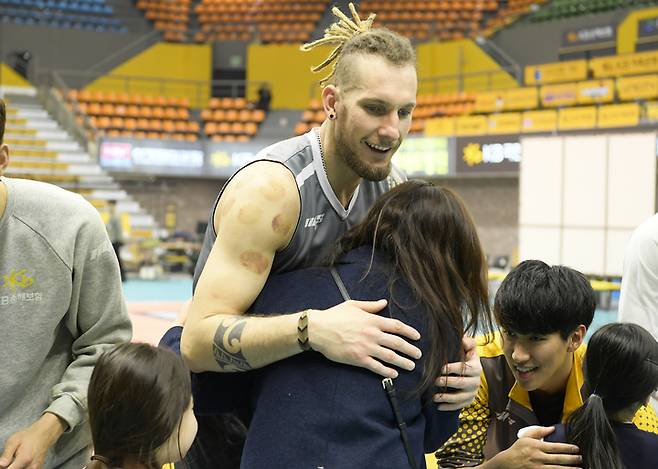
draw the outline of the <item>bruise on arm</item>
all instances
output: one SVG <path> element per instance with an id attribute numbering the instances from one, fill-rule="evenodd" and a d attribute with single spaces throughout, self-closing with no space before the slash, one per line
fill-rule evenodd
<path id="1" fill-rule="evenodd" d="M 240 318 L 257 297 L 266 281 L 276 252 L 286 247 L 290 241 L 300 213 L 299 195 L 294 177 L 283 165 L 271 162 L 258 162 L 246 167 L 238 173 L 225 189 L 216 208 L 213 220 L 217 237 L 198 282 L 188 322 L 195 329 L 193 340 L 201 340 L 203 363 L 214 362 L 213 368 L 223 371 L 243 371 L 251 368 L 243 352 L 243 333 L 249 330 L 247 318 Z M 197 326 L 202 322 L 208 323 L 205 327 Z"/>

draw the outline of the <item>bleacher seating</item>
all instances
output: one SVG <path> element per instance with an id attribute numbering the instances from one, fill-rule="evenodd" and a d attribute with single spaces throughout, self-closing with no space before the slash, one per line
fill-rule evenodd
<path id="1" fill-rule="evenodd" d="M 106 4 L 105 0 L 0 0 L 0 21 L 27 25 L 44 26 L 69 29 L 91 30 L 101 32 L 127 32 L 126 26 L 122 24 L 121 20 L 112 17 L 114 8 Z"/>
<path id="2" fill-rule="evenodd" d="M 512 22 L 520 15 L 528 13 L 533 5 L 543 3 L 547 0 L 428 0 L 414 1 L 384 0 L 363 0 L 358 7 L 364 16 L 372 11 L 377 13 L 376 24 L 387 27 L 413 39 L 421 41 L 431 39 L 450 40 L 489 34 L 496 29 Z M 308 42 L 323 14 L 331 3 L 326 0 L 203 0 L 193 7 L 200 28 L 194 35 L 194 41 L 201 42 L 234 40 L 241 41 L 258 41 L 264 43 L 295 43 Z M 191 33 L 189 29 L 191 5 L 189 0 L 174 2 L 166 0 L 138 0 L 137 5 L 164 35 L 167 41 L 186 41 Z"/>
<path id="3" fill-rule="evenodd" d="M 581 110 L 598 122 L 596 126 L 602 128 L 632 126 L 642 122 L 654 122 L 658 120 L 658 107 L 655 101 L 658 97 L 658 52 L 648 51 L 593 59 L 526 66 L 526 86 L 467 93 L 459 93 L 418 96 L 410 133 L 424 132 L 427 119 L 433 119 L 433 128 L 451 134 L 458 128 L 457 118 L 471 115 L 475 126 L 488 124 L 490 133 L 501 133 L 503 128 L 520 128 L 511 132 L 533 132 L 536 127 L 526 122 L 537 119 L 552 120 L 557 125 L 557 116 Z M 313 98 L 293 131 L 298 135 L 323 122 L 326 116 L 319 100 Z M 533 72 L 541 69 L 553 73 L 539 74 L 546 81 L 538 84 Z"/>
<path id="4" fill-rule="evenodd" d="M 376 24 L 386 27 L 413 39 L 421 41 L 432 39 L 448 40 L 487 34 L 494 28 L 510 22 L 519 15 L 528 12 L 532 4 L 541 3 L 546 0 L 439 0 L 407 1 L 401 2 L 397 0 L 363 0 L 360 4 L 360 10 L 364 16 L 371 12 L 377 13 Z"/>
<path id="5" fill-rule="evenodd" d="M 570 17 L 603 12 L 616 9 L 623 8 L 642 7 L 653 4 L 658 4 L 658 0 L 590 0 L 586 1 L 578 0 L 554 0 L 531 17 L 532 22 L 537 22 L 557 20 Z"/>
<path id="6" fill-rule="evenodd" d="M 157 139 L 173 139 L 181 141 L 198 141 L 200 127 L 198 122 L 191 120 L 189 102 L 186 98 L 177 98 L 109 92 L 95 92 L 70 90 L 67 97 L 70 107 L 78 115 L 79 123 L 84 126 L 88 122 L 93 130 L 99 132 L 108 137 L 123 137 Z M 89 117 L 87 122 L 85 116 Z"/>
<path id="7" fill-rule="evenodd" d="M 322 16 L 329 2 L 325 0 L 204 0 L 195 7 L 201 29 L 195 36 L 196 42 L 204 42 L 216 40 L 237 40 L 248 41 L 254 39 L 264 43 L 307 42 Z"/>
<path id="8" fill-rule="evenodd" d="M 7 176 L 51 183 L 80 194 L 99 210 L 101 216 L 106 222 L 109 217 L 108 200 L 118 201 L 117 207 L 120 212 L 127 241 L 145 237 L 153 238 L 159 228 L 153 217 L 149 214 L 100 167 L 98 160 L 92 157 L 66 132 L 49 115 L 36 99 L 36 89 L 26 95 L 21 93 L 20 98 L 13 102 L 14 96 L 4 96 L 7 106 L 7 118 L 4 142 L 11 146 L 12 161 L 7 170 Z"/>
<path id="9" fill-rule="evenodd" d="M 432 117 L 453 116 L 470 113 L 473 109 L 475 101 L 475 93 L 450 93 L 452 94 L 428 95 L 418 96 L 417 101 L 417 105 L 413 113 L 413 118 L 410 133 L 418 133 L 423 131 L 425 120 Z M 294 131 L 296 135 L 303 134 L 313 127 L 318 126 L 325 120 L 325 113 L 319 100 L 314 99 L 310 101 L 308 108 L 302 113 L 302 119 L 296 126 Z"/>
<path id="10" fill-rule="evenodd" d="M 264 121 L 266 116 L 264 111 L 259 109 L 251 109 L 251 107 L 244 98 L 212 98 L 209 103 L 209 106 L 201 112 L 201 117 L 204 122 L 204 131 L 208 138 L 214 141 L 239 142 L 246 142 L 257 133 L 259 124 Z"/>
<path id="11" fill-rule="evenodd" d="M 153 21 L 156 29 L 162 31 L 164 39 L 171 42 L 184 42 L 188 40 L 188 26 L 190 19 L 190 0 L 179 0 L 175 2 L 167 0 L 137 0 L 137 8 L 145 12 L 146 19 Z"/>

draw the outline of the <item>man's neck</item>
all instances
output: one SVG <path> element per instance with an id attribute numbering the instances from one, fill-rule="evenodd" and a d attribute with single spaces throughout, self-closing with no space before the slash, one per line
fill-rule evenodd
<path id="1" fill-rule="evenodd" d="M 362 179 L 350 168 L 346 166 L 342 160 L 336 153 L 334 126 L 325 121 L 320 128 L 320 138 L 323 154 L 323 160 L 327 178 L 333 190 L 343 207 L 347 207 L 349 204 L 353 195 Z"/>
<path id="2" fill-rule="evenodd" d="M 1 220 L 3 216 L 6 209 L 8 195 L 7 194 L 7 189 L 5 184 L 3 180 L 1 178 L 0 181 L 0 218 Z"/>

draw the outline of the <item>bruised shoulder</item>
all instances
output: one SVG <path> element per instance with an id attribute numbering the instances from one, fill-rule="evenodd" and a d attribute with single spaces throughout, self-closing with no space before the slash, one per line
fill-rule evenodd
<path id="1" fill-rule="evenodd" d="M 214 225 L 216 233 L 227 229 L 227 224 L 236 224 L 233 228 L 243 226 L 247 228 L 261 229 L 272 232 L 273 236 L 282 240 L 288 239 L 291 235 L 300 213 L 300 197 L 295 178 L 292 172 L 283 164 L 271 161 L 258 161 L 241 169 L 231 180 L 227 185 L 215 210 L 214 219 Z"/>

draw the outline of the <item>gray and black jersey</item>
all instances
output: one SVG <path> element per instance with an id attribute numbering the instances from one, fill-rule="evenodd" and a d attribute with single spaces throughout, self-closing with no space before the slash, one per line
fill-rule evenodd
<path id="1" fill-rule="evenodd" d="M 293 237 L 287 247 L 275 255 L 270 273 L 279 273 L 321 264 L 332 252 L 338 239 L 349 229 L 361 222 L 378 197 L 406 179 L 403 173 L 393 166 L 390 176 L 379 182 L 362 180 L 353 195 L 347 208 L 343 207 L 333 190 L 328 180 L 321 154 L 319 128 L 314 128 L 306 134 L 276 143 L 259 152 L 254 162 L 263 160 L 281 163 L 291 171 L 296 180 L 301 202 L 300 214 Z M 229 179 L 220 192 L 212 207 L 210 218 L 199 258 L 195 268 L 194 287 L 199 278 L 216 238 L 212 216 Z"/>

